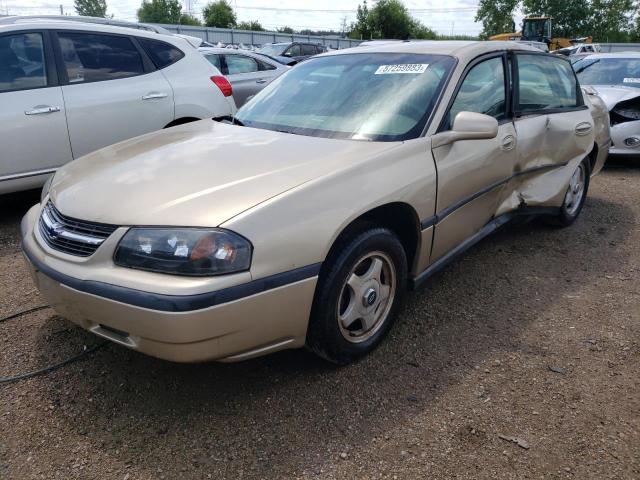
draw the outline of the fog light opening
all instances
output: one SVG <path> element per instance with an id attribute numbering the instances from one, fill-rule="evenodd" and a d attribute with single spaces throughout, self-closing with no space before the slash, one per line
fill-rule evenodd
<path id="1" fill-rule="evenodd" d="M 636 147 L 640 145 L 640 138 L 633 136 L 634 137 L 629 137 L 624 140 L 624 144 L 629 147 Z"/>

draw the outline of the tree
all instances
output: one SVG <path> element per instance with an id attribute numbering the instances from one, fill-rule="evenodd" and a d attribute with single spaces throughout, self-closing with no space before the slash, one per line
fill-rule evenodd
<path id="1" fill-rule="evenodd" d="M 364 1 L 361 7 L 360 3 L 357 8 L 356 22 L 351 24 L 351 31 L 349 35 L 351 38 L 364 39 L 372 39 L 372 34 L 371 27 L 369 23 L 369 12 L 368 5 L 366 0 Z"/>
<path id="2" fill-rule="evenodd" d="M 480 37 L 485 39 L 493 35 L 510 32 L 514 32 L 513 14 L 520 0 L 480 0 L 475 19 L 476 22 L 482 22 L 483 28 Z"/>
<path id="3" fill-rule="evenodd" d="M 145 23 L 178 24 L 181 19 L 181 11 L 182 7 L 178 0 L 144 0 L 137 12 L 138 20 Z"/>
<path id="4" fill-rule="evenodd" d="M 400 0 L 378 0 L 366 17 L 366 23 L 371 29 L 373 35 L 379 38 L 390 39 L 401 39 L 418 38 L 423 39 L 436 38 L 436 33 L 411 16 L 408 10 Z"/>
<path id="5" fill-rule="evenodd" d="M 259 31 L 263 31 L 265 30 L 257 20 L 253 20 L 251 21 L 244 21 L 237 24 L 236 28 L 243 30 Z"/>
<path id="6" fill-rule="evenodd" d="M 279 33 L 290 34 L 294 34 L 295 32 L 292 28 L 288 26 L 283 26 L 285 27 L 280 27 L 275 30 Z"/>
<path id="7" fill-rule="evenodd" d="M 552 16 L 552 36 L 571 38 L 587 35 L 589 30 L 589 19 L 591 15 L 591 2 L 583 0 L 523 0 L 523 10 L 526 16 Z M 598 12 L 599 15 L 604 12 Z"/>
<path id="8" fill-rule="evenodd" d="M 192 15 L 186 13 L 181 15 L 179 23 L 182 25 L 197 26 L 201 26 L 202 22 L 197 18 Z"/>
<path id="9" fill-rule="evenodd" d="M 586 34 L 593 35 L 596 41 L 605 42 L 629 42 L 633 31 L 633 14 L 635 10 L 632 0 L 593 0 L 591 7 L 591 17 L 589 21 L 589 30 Z"/>
<path id="10" fill-rule="evenodd" d="M 107 5 L 106 4 L 106 0 L 74 0 L 74 6 L 77 14 L 81 16 L 104 17 L 106 16 Z"/>
<path id="11" fill-rule="evenodd" d="M 227 0 L 216 0 L 206 5 L 203 9 L 203 15 L 206 26 L 222 28 L 232 28 L 236 26 L 237 18 L 235 13 L 232 7 Z"/>

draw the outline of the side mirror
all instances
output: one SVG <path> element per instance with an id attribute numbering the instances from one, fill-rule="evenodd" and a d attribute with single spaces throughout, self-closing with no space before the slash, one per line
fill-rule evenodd
<path id="1" fill-rule="evenodd" d="M 496 137 L 498 133 L 498 121 L 493 117 L 480 113 L 465 111 L 457 113 L 453 123 L 452 130 L 436 134 L 432 138 L 432 147 L 436 148 L 440 146 L 448 145 L 461 140 L 487 139 L 491 139 Z"/>

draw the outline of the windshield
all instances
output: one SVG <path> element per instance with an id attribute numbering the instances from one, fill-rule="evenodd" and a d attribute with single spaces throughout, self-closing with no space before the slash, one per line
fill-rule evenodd
<path id="1" fill-rule="evenodd" d="M 374 53 L 370 54 L 348 54 L 314 58 L 298 65 L 269 85 L 238 111 L 236 118 L 247 126 L 317 137 L 356 139 L 378 141 L 399 141 L 418 137 L 424 128 L 431 112 L 455 62 L 453 57 L 438 55 Z"/>
<path id="2" fill-rule="evenodd" d="M 575 63 L 574 68 L 581 84 L 584 85 L 621 85 L 640 88 L 640 58 L 590 58 L 588 57 Z"/>
<path id="3" fill-rule="evenodd" d="M 262 47 L 257 52 L 270 56 L 281 56 L 285 49 L 289 44 L 270 44 Z"/>

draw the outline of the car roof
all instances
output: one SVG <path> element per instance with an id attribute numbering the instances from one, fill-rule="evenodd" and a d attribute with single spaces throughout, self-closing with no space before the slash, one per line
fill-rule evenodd
<path id="1" fill-rule="evenodd" d="M 94 31 L 98 32 L 126 34 L 162 40 L 172 42 L 188 42 L 184 39 L 172 34 L 164 34 L 149 30 L 145 28 L 137 28 L 126 25 L 109 25 L 100 23 L 86 22 L 74 20 L 70 21 L 63 18 L 52 18 L 7 17 L 0 20 L 0 33 L 10 31 L 30 29 L 56 29 Z"/>
<path id="2" fill-rule="evenodd" d="M 601 58 L 640 58 L 640 52 L 634 51 L 629 51 L 627 52 L 623 52 L 601 53 L 595 53 L 587 56 L 583 58 L 593 59 L 594 58 L 598 59 Z"/>
<path id="3" fill-rule="evenodd" d="M 470 59 L 486 53 L 490 53 L 495 51 L 514 50 L 528 51 L 542 53 L 539 49 L 513 41 L 421 41 L 409 41 L 393 42 L 371 45 L 361 45 L 352 48 L 329 52 L 322 54 L 323 56 L 332 55 L 339 55 L 353 53 L 401 53 L 450 55 L 460 59 Z"/>

